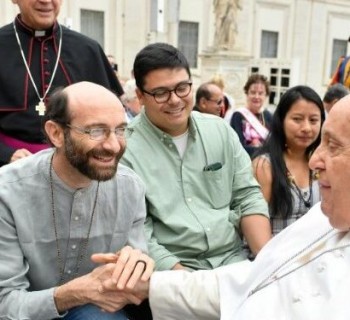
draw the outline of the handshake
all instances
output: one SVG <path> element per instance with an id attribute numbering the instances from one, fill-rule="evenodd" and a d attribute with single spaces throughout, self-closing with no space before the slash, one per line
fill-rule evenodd
<path id="1" fill-rule="evenodd" d="M 154 268 L 154 261 L 148 256 L 139 250 L 127 246 L 115 253 L 102 253 L 94 254 L 90 257 L 93 262 L 101 264 L 91 272 L 83 276 L 77 278 L 67 283 L 55 288 L 54 295 L 57 311 L 62 312 L 79 305 L 93 304 L 107 312 L 115 312 L 122 309 L 126 304 L 134 304 L 139 305 L 144 299 L 148 298 L 149 284 L 149 280 Z"/>

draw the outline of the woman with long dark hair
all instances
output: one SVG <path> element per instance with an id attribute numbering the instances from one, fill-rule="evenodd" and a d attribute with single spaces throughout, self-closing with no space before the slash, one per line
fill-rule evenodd
<path id="1" fill-rule="evenodd" d="M 272 231 L 274 235 L 299 218 L 307 212 L 311 206 L 320 200 L 318 185 L 315 180 L 315 174 L 309 169 L 308 162 L 310 157 L 320 142 L 320 135 L 321 127 L 325 119 L 325 114 L 322 101 L 317 93 L 311 88 L 307 86 L 294 86 L 283 94 L 273 116 L 269 135 L 262 146 L 253 156 L 253 168 L 255 176 L 261 186 L 265 198 L 269 204 L 269 210 L 271 221 Z"/>

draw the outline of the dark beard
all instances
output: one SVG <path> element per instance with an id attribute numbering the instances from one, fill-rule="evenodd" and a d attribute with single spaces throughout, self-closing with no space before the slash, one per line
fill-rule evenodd
<path id="1" fill-rule="evenodd" d="M 70 133 L 64 133 L 65 147 L 65 154 L 67 159 L 72 166 L 78 170 L 78 171 L 92 180 L 102 181 L 106 181 L 111 179 L 115 176 L 117 169 L 118 163 L 123 154 L 125 150 L 125 146 L 121 146 L 120 151 L 116 154 L 112 152 L 99 148 L 95 148 L 86 153 L 85 154 L 83 150 L 80 145 L 75 142 L 71 137 Z M 113 165 L 103 169 L 98 168 L 90 164 L 89 163 L 89 158 L 94 157 L 98 157 L 100 156 L 115 157 L 115 161 Z"/>

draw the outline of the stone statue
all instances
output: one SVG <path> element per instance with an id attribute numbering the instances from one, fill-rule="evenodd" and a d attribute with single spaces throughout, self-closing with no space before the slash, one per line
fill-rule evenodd
<path id="1" fill-rule="evenodd" d="M 215 24 L 215 31 L 214 46 L 216 50 L 233 50 L 235 42 L 235 37 L 238 31 L 237 22 L 237 12 L 242 9 L 241 0 L 214 0 Z"/>

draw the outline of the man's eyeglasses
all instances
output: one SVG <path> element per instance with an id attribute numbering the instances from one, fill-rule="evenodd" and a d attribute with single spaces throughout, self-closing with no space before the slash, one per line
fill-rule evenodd
<path id="1" fill-rule="evenodd" d="M 125 138 L 125 135 L 126 127 L 119 127 L 112 129 L 104 127 L 90 128 L 83 128 L 75 126 L 68 124 L 66 124 L 66 128 L 67 127 L 74 130 L 82 134 L 87 134 L 91 140 L 100 141 L 107 139 L 110 136 L 111 132 L 115 132 L 114 133 L 117 137 L 118 138 Z"/>
<path id="2" fill-rule="evenodd" d="M 157 89 L 152 92 L 147 91 L 143 89 L 142 92 L 143 92 L 149 95 L 153 96 L 153 97 L 157 103 L 165 103 L 170 99 L 172 91 L 173 92 L 175 93 L 177 97 L 182 98 L 188 96 L 191 91 L 192 82 L 182 82 L 184 83 L 179 83 L 175 88 L 171 90 L 164 88 Z"/>
<path id="3" fill-rule="evenodd" d="M 205 99 L 212 102 L 214 102 L 219 106 L 223 103 L 224 99 L 215 100 L 211 99 Z"/>

